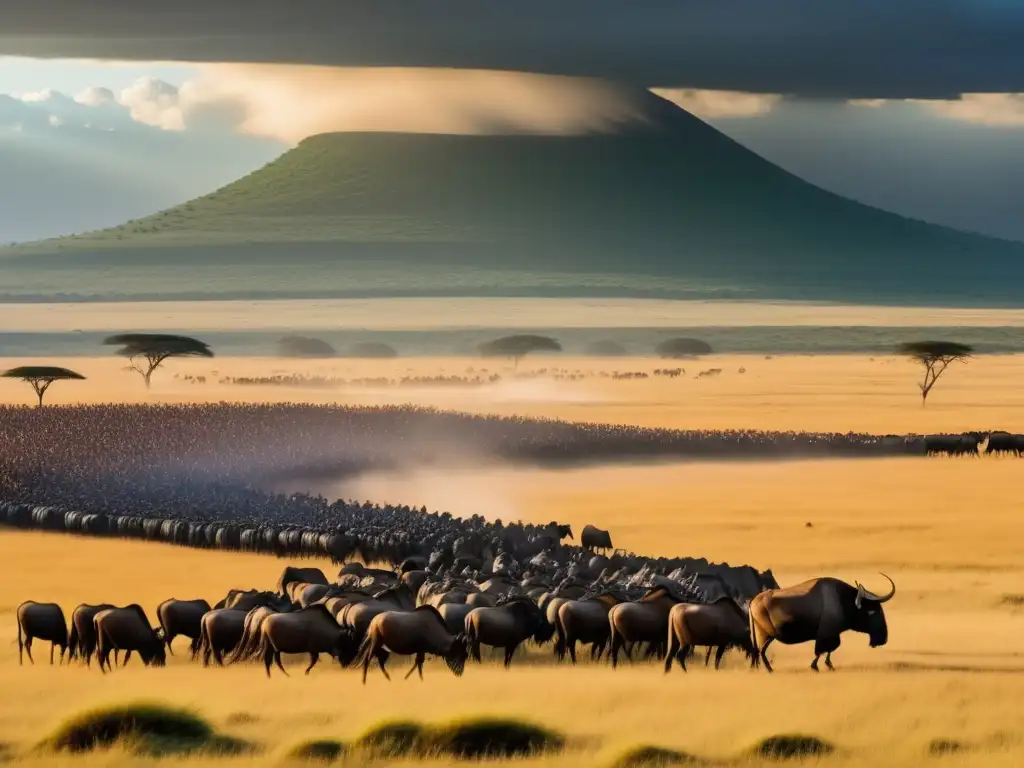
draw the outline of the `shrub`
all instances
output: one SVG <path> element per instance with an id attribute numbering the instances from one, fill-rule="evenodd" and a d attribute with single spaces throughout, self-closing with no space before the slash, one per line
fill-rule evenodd
<path id="1" fill-rule="evenodd" d="M 482 718 L 457 721 L 430 729 L 425 745 L 428 752 L 463 759 L 500 758 L 532 756 L 538 753 L 561 750 L 564 746 L 564 737 L 539 726 L 510 719 Z"/>
<path id="2" fill-rule="evenodd" d="M 148 740 L 164 750 L 178 744 L 184 749 L 192 749 L 206 745 L 214 736 L 213 730 L 207 722 L 192 711 L 153 703 L 137 703 L 95 709 L 84 712 L 62 723 L 41 745 L 51 749 L 78 752 L 107 747 L 119 741 L 131 741 L 141 744 Z"/>
<path id="3" fill-rule="evenodd" d="M 932 755 L 938 756 L 958 753 L 964 751 L 967 747 L 961 742 L 950 739 L 933 739 L 928 746 L 928 752 Z"/>
<path id="4" fill-rule="evenodd" d="M 420 724 L 409 721 L 394 721 L 380 724 L 369 729 L 354 741 L 353 746 L 360 748 L 371 756 L 389 758 L 406 756 L 419 749 L 423 738 L 424 728 Z"/>
<path id="5" fill-rule="evenodd" d="M 759 757 L 774 760 L 798 759 L 806 757 L 827 755 L 834 752 L 834 747 L 827 742 L 814 736 L 798 734 L 781 734 L 768 737 L 755 744 L 751 751 Z"/>
<path id="6" fill-rule="evenodd" d="M 628 751 L 612 763 L 610 768 L 668 768 L 674 766 L 693 765 L 701 762 L 699 758 L 684 752 L 653 746 L 639 746 Z"/>

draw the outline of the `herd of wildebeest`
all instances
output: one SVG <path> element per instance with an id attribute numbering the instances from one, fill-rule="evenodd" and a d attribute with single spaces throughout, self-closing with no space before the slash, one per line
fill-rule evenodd
<path id="1" fill-rule="evenodd" d="M 917 436 L 752 431 L 686 431 L 447 413 L 406 407 L 352 408 L 338 406 L 217 404 L 158 406 L 105 405 L 52 409 L 0 409 L 0 526 L 137 539 L 212 549 L 264 553 L 286 558 L 327 557 L 342 568 L 332 581 L 319 568 L 287 568 L 274 590 L 232 590 L 216 601 L 170 599 L 158 607 L 154 623 L 140 606 L 81 605 L 67 615 L 58 605 L 27 602 L 18 611 L 19 637 L 31 659 L 32 639 L 49 640 L 65 657 L 90 663 L 95 654 L 103 671 L 136 653 L 145 664 L 162 664 L 175 636 L 190 638 L 192 655 L 207 664 L 261 660 L 268 672 L 286 653 L 308 653 L 311 667 L 323 653 L 367 671 L 375 660 L 383 671 L 390 654 L 412 656 L 420 675 L 426 656 L 442 657 L 457 674 L 487 646 L 502 649 L 507 666 L 523 643 L 552 646 L 554 658 L 577 661 L 577 645 L 589 646 L 593 659 L 654 658 L 684 666 L 694 647 L 706 647 L 718 663 L 730 647 L 745 651 L 752 664 L 772 669 L 766 651 L 770 643 L 814 642 L 814 670 L 823 654 L 827 667 L 844 631 L 865 632 L 876 647 L 888 639 L 882 604 L 895 594 L 894 584 L 883 595 L 828 577 L 781 589 L 771 572 L 688 557 L 647 557 L 613 549 L 610 534 L 588 525 L 576 547 L 568 525 L 489 521 L 480 515 L 464 518 L 403 505 L 361 503 L 274 490 L 282 478 L 335 477 L 367 470 L 480 459 L 533 463 L 651 457 L 858 456 L 1024 454 L 1024 436 L 1002 432 Z"/>
<path id="2" fill-rule="evenodd" d="M 884 596 L 832 578 L 815 579 L 783 590 L 769 571 L 686 558 L 645 558 L 613 549 L 609 532 L 587 525 L 578 547 L 562 543 L 574 535 L 568 525 L 529 526 L 446 519 L 458 536 L 440 536 L 429 555 L 409 555 L 392 568 L 368 567 L 358 560 L 344 562 L 334 582 L 315 567 L 286 567 L 273 590 L 232 589 L 212 605 L 204 599 L 169 599 L 157 606 L 155 625 L 140 605 L 80 604 L 71 613 L 70 628 L 59 604 L 28 601 L 17 611 L 19 650 L 30 654 L 34 638 L 51 642 L 50 660 L 59 646 L 60 657 L 91 664 L 94 654 L 102 671 L 110 670 L 122 651 L 125 664 L 134 652 L 147 665 L 162 666 L 176 636 L 188 637 L 192 659 L 205 665 L 261 661 L 269 677 L 274 663 L 286 674 L 281 654 L 308 654 L 307 674 L 325 653 L 344 666 L 361 666 L 364 682 L 374 661 L 386 677 L 390 655 L 414 657 L 408 675 L 422 671 L 427 656 L 439 657 L 459 676 L 468 660 L 482 661 L 482 647 L 501 649 L 507 668 L 523 643 L 552 644 L 554 657 L 577 663 L 577 644 L 589 646 L 591 659 L 599 662 L 606 653 L 613 667 L 624 657 L 663 658 L 667 673 L 675 660 L 685 670 L 686 660 L 696 647 L 707 647 L 706 665 L 714 651 L 716 669 L 727 649 L 737 648 L 772 671 L 766 650 L 774 640 L 786 644 L 814 642 L 814 671 L 822 654 L 829 669 L 843 631 L 867 632 L 872 646 L 885 644 L 888 635 L 882 605 L 895 594 L 895 584 Z"/>

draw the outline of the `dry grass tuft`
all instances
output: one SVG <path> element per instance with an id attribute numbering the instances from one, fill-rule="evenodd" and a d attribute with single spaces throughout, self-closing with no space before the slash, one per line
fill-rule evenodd
<path id="1" fill-rule="evenodd" d="M 364 752 L 367 756 L 377 758 L 393 758 L 406 756 L 420 750 L 424 734 L 424 729 L 422 725 L 411 721 L 386 721 L 370 728 L 353 742 L 353 746 Z"/>
<path id="2" fill-rule="evenodd" d="M 286 759 L 294 761 L 319 762 L 332 762 L 340 758 L 346 751 L 346 745 L 339 740 L 319 739 L 299 743 L 287 750 Z"/>
<path id="3" fill-rule="evenodd" d="M 671 768 L 675 766 L 692 766 L 702 762 L 702 759 L 685 752 L 654 746 L 640 746 L 629 750 L 611 763 L 610 768 Z"/>
<path id="4" fill-rule="evenodd" d="M 771 760 L 781 760 L 800 759 L 810 757 L 820 757 L 828 755 L 835 751 L 835 747 L 829 743 L 815 736 L 800 734 L 780 734 L 763 738 L 753 746 L 750 751 L 758 757 Z"/>
<path id="5" fill-rule="evenodd" d="M 210 744 L 215 735 L 211 725 L 191 710 L 163 705 L 158 703 L 141 702 L 94 709 L 78 714 L 63 723 L 38 746 L 56 751 L 82 752 L 109 747 L 119 742 L 131 743 L 142 751 L 175 752 L 178 745 L 181 751 L 192 751 Z"/>
<path id="6" fill-rule="evenodd" d="M 560 734 L 537 725 L 513 719 L 499 718 L 477 718 L 452 721 L 446 724 L 430 728 L 423 741 L 425 751 L 429 754 L 435 754 L 462 759 L 487 759 L 535 756 L 539 754 L 561 751 L 565 745 L 565 738 Z"/>
<path id="7" fill-rule="evenodd" d="M 968 749 L 968 746 L 958 740 L 944 739 L 935 739 L 930 742 L 927 750 L 930 755 L 937 756 L 949 755 L 959 753 Z"/>

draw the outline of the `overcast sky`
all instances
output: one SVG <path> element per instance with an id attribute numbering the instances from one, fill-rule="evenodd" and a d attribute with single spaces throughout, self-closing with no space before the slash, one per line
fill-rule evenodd
<path id="1" fill-rule="evenodd" d="M 117 0 L 4 0 L 0 15 L 0 51 L 58 58 L 0 58 L 0 192 L 7 201 L 16 189 L 17 205 L 0 206 L 0 242 L 105 225 L 189 198 L 259 166 L 305 136 L 327 130 L 416 130 L 471 132 L 495 125 L 516 131 L 573 132 L 624 107 L 615 101 L 631 89 L 652 88 L 766 157 L 813 182 L 871 204 L 940 223 L 1024 240 L 1024 2 L 1005 0 L 672 0 L 446 1 L 443 9 L 430 2 L 319 0 L 181 0 L 165 5 Z M 593 77 L 586 80 L 486 72 L 480 67 Z M 253 64 L 244 61 L 344 65 L 348 68 Z M 356 65 L 392 65 L 403 69 L 360 69 Z M 592 78 L 613 78 L 622 88 Z"/>

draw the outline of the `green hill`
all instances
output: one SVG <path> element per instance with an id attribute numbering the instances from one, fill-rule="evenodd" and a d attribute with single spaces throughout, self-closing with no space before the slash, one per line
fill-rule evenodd
<path id="1" fill-rule="evenodd" d="M 42 286 L 69 279 L 67 293 L 86 290 L 75 275 L 107 275 L 96 294 L 323 295 L 430 293 L 725 293 L 770 297 L 923 300 L 970 291 L 980 300 L 1005 301 L 1006 282 L 1024 276 L 1024 246 L 918 222 L 865 206 L 814 187 L 750 152 L 686 112 L 651 95 L 649 121 L 606 134 L 579 136 L 464 136 L 413 134 L 328 134 L 311 137 L 264 168 L 209 195 L 116 228 L 9 249 L 0 256 Z M 12 290 L 8 278 L 0 277 L 0 293 Z"/>

